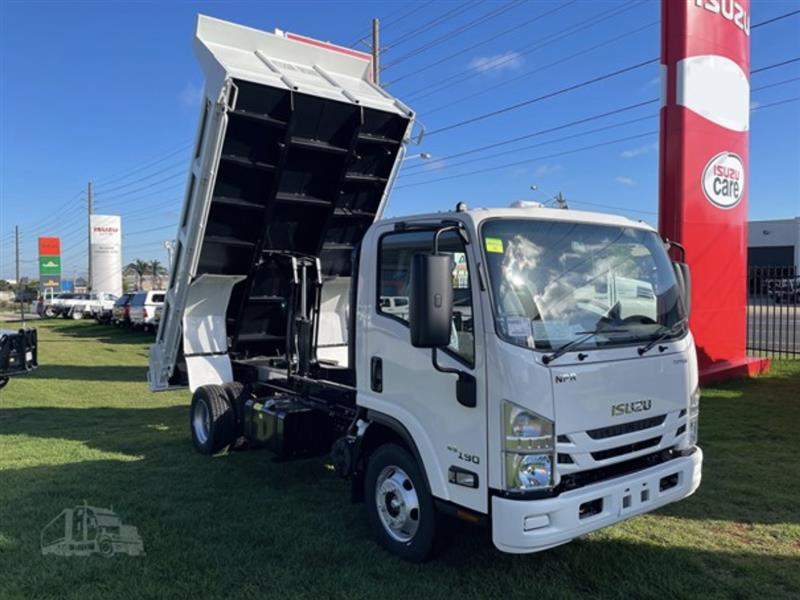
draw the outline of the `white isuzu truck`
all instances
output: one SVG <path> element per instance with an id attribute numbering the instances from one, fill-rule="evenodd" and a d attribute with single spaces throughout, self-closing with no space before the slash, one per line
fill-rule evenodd
<path id="1" fill-rule="evenodd" d="M 205 98 L 162 320 L 150 355 L 149 382 L 152 390 L 191 388 L 190 431 L 197 450 L 208 455 L 228 449 L 265 446 L 286 459 L 330 454 L 336 472 L 352 482 L 352 499 L 362 502 L 378 541 L 391 551 L 414 562 L 429 558 L 445 536 L 447 515 L 488 526 L 498 549 L 515 553 L 540 551 L 691 495 L 700 484 L 702 452 L 696 445 L 699 395 L 695 348 L 687 324 L 689 276 L 684 263 L 669 261 L 668 246 L 649 225 L 615 216 L 546 208 L 470 209 L 380 220 L 414 125 L 414 112 L 371 82 L 369 60 L 363 54 L 283 32 L 267 33 L 200 16 L 195 46 L 206 77 Z"/>

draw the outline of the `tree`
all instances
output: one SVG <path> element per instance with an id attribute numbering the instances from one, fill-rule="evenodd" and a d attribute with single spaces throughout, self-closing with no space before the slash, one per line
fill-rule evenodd
<path id="1" fill-rule="evenodd" d="M 126 270 L 129 270 L 135 272 L 137 276 L 137 282 L 138 290 L 142 288 L 143 279 L 144 275 L 148 273 L 150 265 L 145 261 L 140 259 L 136 259 L 130 263 L 126 266 Z"/>
<path id="2" fill-rule="evenodd" d="M 157 259 L 153 259 L 149 264 L 150 272 L 153 278 L 153 284 L 154 288 L 161 288 L 161 276 L 165 275 L 168 272 L 166 270 Z"/>

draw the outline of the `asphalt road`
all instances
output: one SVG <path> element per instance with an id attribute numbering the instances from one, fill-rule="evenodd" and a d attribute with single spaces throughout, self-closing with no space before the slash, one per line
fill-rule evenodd
<path id="1" fill-rule="evenodd" d="M 748 346 L 752 349 L 768 352 L 788 353 L 800 356 L 800 305 L 789 306 L 770 303 L 771 304 L 753 305 L 748 306 Z"/>

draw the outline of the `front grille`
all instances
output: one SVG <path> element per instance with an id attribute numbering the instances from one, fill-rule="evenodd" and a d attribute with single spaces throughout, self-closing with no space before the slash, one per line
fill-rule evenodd
<path id="1" fill-rule="evenodd" d="M 564 453 L 558 453 L 557 456 L 557 462 L 560 464 L 574 464 L 574 460 L 572 459 L 571 455 Z"/>
<path id="2" fill-rule="evenodd" d="M 555 490 L 553 495 L 557 495 L 563 492 L 610 479 L 622 476 L 641 470 L 652 467 L 676 457 L 668 450 L 658 452 L 607 466 L 575 473 L 562 475 L 560 483 Z"/>
<path id="3" fill-rule="evenodd" d="M 601 428 L 586 431 L 587 435 L 593 439 L 603 439 L 643 430 L 661 425 L 665 421 L 667 414 L 622 424 Z"/>
<path id="4" fill-rule="evenodd" d="M 661 440 L 661 436 L 617 447 L 606 450 L 591 453 L 592 458 L 597 461 L 599 461 L 635 452 L 658 445 Z"/>

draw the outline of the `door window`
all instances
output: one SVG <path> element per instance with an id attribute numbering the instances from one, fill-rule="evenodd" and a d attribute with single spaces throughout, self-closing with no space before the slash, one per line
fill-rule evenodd
<path id="1" fill-rule="evenodd" d="M 386 234 L 380 240 L 377 310 L 381 314 L 408 324 L 411 258 L 415 253 L 432 253 L 434 231 L 415 231 Z M 470 281 L 470 271 L 464 245 L 460 236 L 454 232 L 447 232 L 439 236 L 439 251 L 448 254 L 452 257 L 452 280 L 454 299 L 454 310 L 450 344 L 445 351 L 471 366 L 474 366 L 474 342 L 473 311 Z"/>

